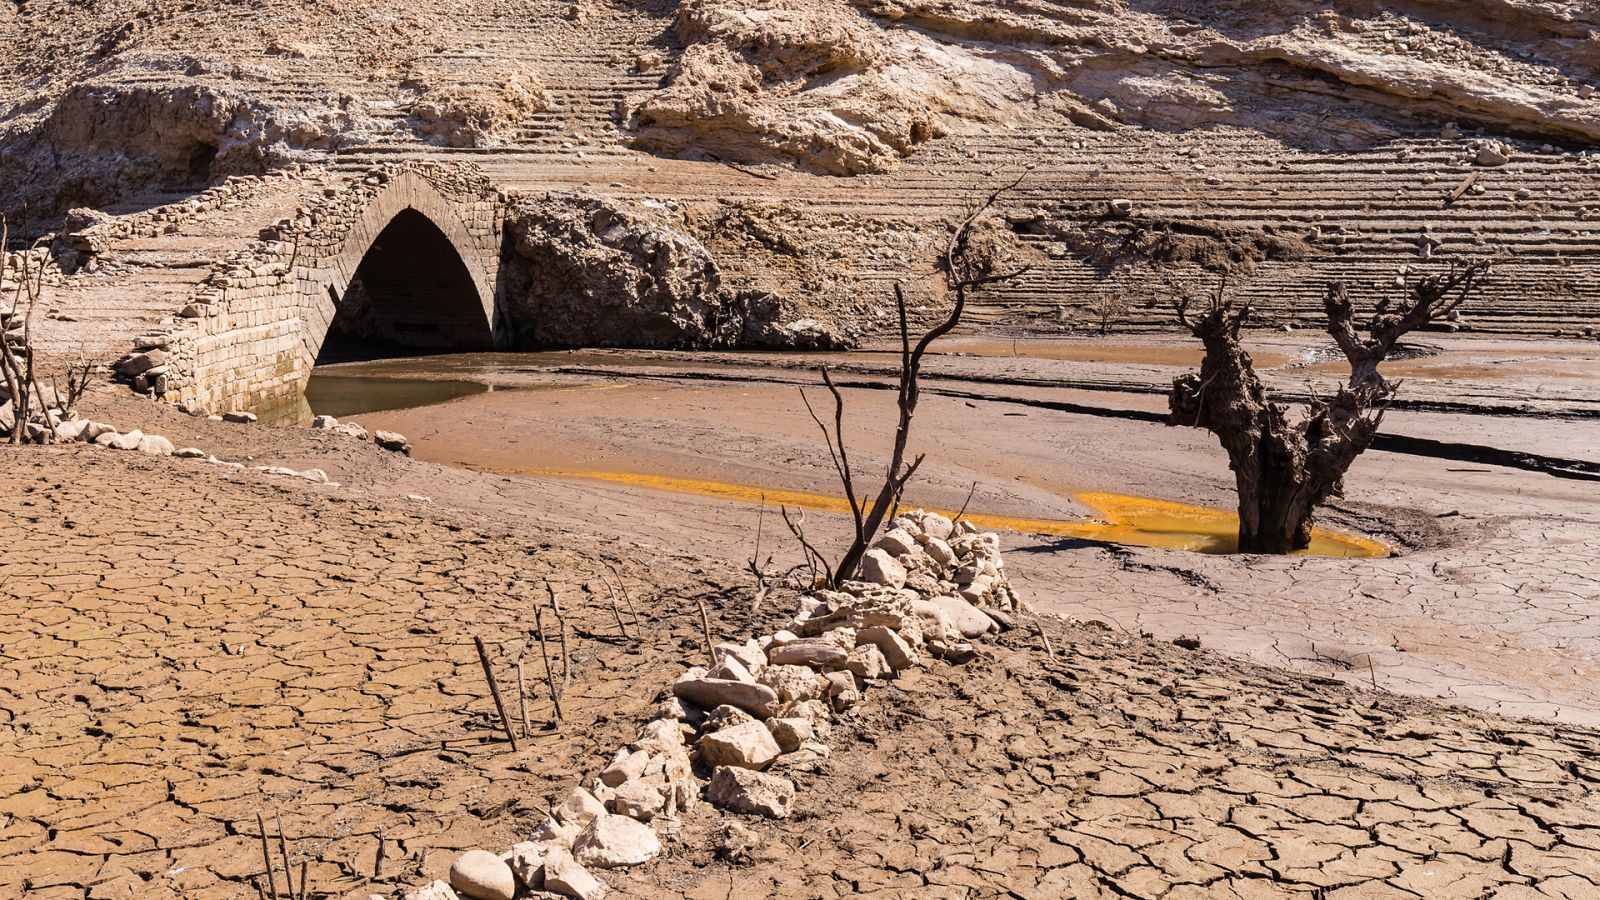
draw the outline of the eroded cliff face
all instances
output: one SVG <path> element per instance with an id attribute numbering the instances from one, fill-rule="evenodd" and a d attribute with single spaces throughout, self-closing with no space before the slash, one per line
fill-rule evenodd
<path id="1" fill-rule="evenodd" d="M 949 121 L 994 122 L 1022 115 L 1034 94 L 1029 74 L 992 54 L 941 42 L 920 32 L 889 27 L 848 7 L 811 0 L 776 0 L 754 4 L 737 0 L 687 0 L 680 6 L 675 31 L 689 45 L 667 76 L 667 87 L 624 110 L 625 126 L 639 134 L 641 144 L 664 151 L 752 161 L 784 160 L 834 175 L 882 171 L 921 144 L 944 133 Z"/>
<path id="2" fill-rule="evenodd" d="M 1322 4 L 1236 0 L 1208 3 L 1123 0 L 972 2 L 968 0 L 855 0 L 850 6 L 822 0 L 685 0 L 679 6 L 675 33 L 687 46 L 660 91 L 629 104 L 623 116 L 642 146 L 680 154 L 710 154 L 747 162 L 784 162 L 832 175 L 882 171 L 925 141 L 954 129 L 1038 121 L 1042 116 L 1099 129 L 1125 125 L 1164 130 L 1230 126 L 1257 130 L 1290 144 L 1320 150 L 1349 149 L 1456 121 L 1510 135 L 1586 143 L 1600 138 L 1600 102 L 1592 86 L 1600 53 L 1600 15 L 1582 4 L 1504 0 L 1482 5 L 1423 0 Z"/>
<path id="3" fill-rule="evenodd" d="M 0 150 L 7 167 L 0 208 L 28 201 L 37 213 L 111 202 L 137 191 L 305 160 L 352 146 L 477 149 L 522 147 L 569 124 L 611 147 L 629 145 L 659 154 L 782 165 L 832 176 L 882 172 L 942 135 L 1023 127 L 1253 130 L 1291 146 L 1326 151 L 1350 150 L 1403 135 L 1436 134 L 1450 121 L 1499 135 L 1578 144 L 1600 140 L 1600 8 L 1577 0 L 1337 0 L 849 0 L 638 0 L 620 7 L 495 0 L 411 0 L 398 6 L 365 0 L 216 4 L 196 9 L 109 0 L 89 6 L 62 0 L 29 0 L 0 9 Z M 628 90 L 598 86 L 596 66 Z"/>
<path id="4" fill-rule="evenodd" d="M 74 87 L 61 97 L 38 127 L 15 135 L 3 144 L 6 177 L 0 185 L 0 203 L 48 217 L 71 206 L 103 206 L 152 188 L 201 188 L 227 175 L 256 174 L 293 161 L 305 150 L 326 151 L 364 139 L 381 126 L 354 100 L 286 107 L 256 99 L 244 91 L 201 84 L 172 87 L 103 84 Z"/>
<path id="5" fill-rule="evenodd" d="M 507 219 L 510 248 L 502 322 L 512 344 L 521 348 L 597 346 L 622 346 L 690 349 L 735 346 L 783 349 L 825 349 L 847 345 L 830 324 L 813 317 L 801 303 L 779 291 L 725 285 L 712 254 L 657 202 L 622 204 L 575 192 L 553 192 L 519 201 Z"/>

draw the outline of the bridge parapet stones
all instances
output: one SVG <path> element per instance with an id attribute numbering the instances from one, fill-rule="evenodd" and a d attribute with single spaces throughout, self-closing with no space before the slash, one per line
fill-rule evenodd
<path id="1" fill-rule="evenodd" d="M 465 265 L 489 328 L 493 330 L 498 293 L 502 223 L 508 200 L 476 166 L 420 160 L 385 165 L 353 179 L 344 187 L 327 189 L 319 200 L 297 207 L 294 215 L 262 228 L 260 239 L 215 261 L 205 282 L 190 295 L 164 339 L 165 364 L 132 377 L 135 390 L 214 411 L 262 408 L 290 402 L 302 392 L 323 342 L 362 260 L 385 227 L 404 211 L 414 209 L 442 232 Z M 134 355 L 152 349 L 152 340 L 142 336 Z M 153 223 L 119 222 L 121 232 Z"/>

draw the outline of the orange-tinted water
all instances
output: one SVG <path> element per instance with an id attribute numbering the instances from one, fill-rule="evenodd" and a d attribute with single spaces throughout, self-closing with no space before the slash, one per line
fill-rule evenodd
<path id="1" fill-rule="evenodd" d="M 981 528 L 1143 546 L 1214 553 L 1229 553 L 1235 551 L 1238 520 L 1236 513 L 1162 500 L 1105 493 L 1074 494 L 1074 500 L 1096 512 L 1094 518 L 1079 520 L 1050 520 L 968 513 L 963 517 Z M 836 513 L 849 513 L 849 507 L 843 497 L 808 492 L 770 489 L 658 475 L 591 470 L 518 469 L 518 473 L 599 480 L 685 494 L 712 497 L 754 504 L 782 505 Z M 1387 545 L 1369 538 L 1316 528 L 1308 553 L 1313 555 L 1369 558 L 1387 556 L 1393 551 Z"/>

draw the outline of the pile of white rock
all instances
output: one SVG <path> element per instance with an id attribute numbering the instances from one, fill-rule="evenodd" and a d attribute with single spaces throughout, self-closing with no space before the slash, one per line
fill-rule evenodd
<path id="1" fill-rule="evenodd" d="M 50 422 L 55 443 L 70 443 L 79 442 L 114 450 L 133 451 L 155 456 L 202 460 L 225 468 L 244 469 L 246 464 L 221 459 L 195 447 L 176 448 L 172 441 L 161 435 L 145 433 L 138 429 L 120 431 L 115 426 L 75 416 L 65 418 L 59 409 L 53 408 L 36 417 L 37 421 L 29 424 L 29 428 L 40 429 Z M 330 487 L 339 487 L 322 469 L 295 470 L 287 467 L 257 466 L 253 470 L 266 475 L 299 478 Z M 5 408 L 0 406 L 0 436 L 4 436 L 11 426 L 4 416 Z"/>
<path id="2" fill-rule="evenodd" d="M 590 870 L 634 866 L 655 858 L 663 849 L 655 828 L 671 834 L 681 814 L 703 798 L 728 811 L 777 818 L 790 816 L 796 797 L 796 783 L 782 773 L 802 771 L 829 756 L 827 740 L 836 717 L 857 704 L 871 685 L 921 663 L 925 654 L 956 660 L 972 656 L 970 640 L 1013 625 L 1012 614 L 1026 611 L 1005 577 L 998 536 L 935 513 L 916 511 L 898 517 L 862 560 L 861 579 L 804 596 L 793 620 L 774 634 L 714 646 L 715 667 L 693 667 L 683 673 L 634 741 L 620 749 L 589 784 L 574 787 L 530 838 L 501 855 L 475 849 L 458 858 L 447 882 L 437 881 L 405 895 L 406 900 L 511 900 L 521 888 L 588 900 L 603 896 L 607 888 Z"/>
<path id="3" fill-rule="evenodd" d="M 311 427 L 318 430 L 325 430 L 344 435 L 363 441 L 368 440 L 368 430 L 354 422 L 340 423 L 338 419 L 330 415 L 318 415 L 312 420 Z M 371 435 L 372 442 L 383 449 L 410 456 L 411 448 L 407 439 L 403 435 L 396 432 L 379 430 Z"/>

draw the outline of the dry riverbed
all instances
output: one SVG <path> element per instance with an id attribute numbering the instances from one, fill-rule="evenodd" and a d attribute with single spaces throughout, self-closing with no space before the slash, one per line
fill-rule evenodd
<path id="1" fill-rule="evenodd" d="M 703 661 L 696 599 L 705 600 L 718 637 L 779 625 L 793 599 L 777 595 L 753 623 L 745 561 L 760 544 L 779 572 L 797 557 L 761 491 L 828 494 L 833 472 L 793 384 L 677 377 L 699 370 L 654 362 L 648 379 L 604 354 L 582 364 L 616 373 L 513 372 L 510 383 L 427 407 L 353 417 L 410 436 L 414 460 L 328 432 L 207 422 L 108 391 L 91 398 L 93 415 L 252 465 L 323 468 L 339 486 L 81 446 L 0 452 L 0 898 L 254 898 L 261 869 L 255 813 L 282 824 L 318 895 L 363 898 L 438 877 L 461 848 L 509 846 L 634 730 L 677 671 Z M 1600 891 L 1596 755 L 1600 694 L 1594 687 L 1600 542 L 1590 483 L 1528 469 L 1376 452 L 1361 461 L 1328 525 L 1392 544 L 1395 556 L 1255 558 L 1113 544 L 1019 528 L 1002 535 L 1011 581 L 1046 617 L 1053 657 L 1031 627 L 1011 632 L 963 667 L 937 663 L 879 688 L 836 729 L 829 760 L 801 773 L 798 815 L 782 824 L 730 817 L 701 805 L 655 863 L 613 877 L 621 896 L 688 897 L 1270 896 L 1589 897 Z M 1226 507 L 1227 467 L 1206 435 L 1138 420 L 1017 403 L 1017 398 L 1138 409 L 1146 393 L 986 385 L 1016 398 L 929 393 L 917 421 L 916 444 L 930 456 L 914 502 L 975 510 L 998 520 L 1067 523 L 1095 514 L 1082 495 L 1097 492 Z M 546 578 L 567 598 L 576 666 L 562 725 L 536 685 L 530 692 L 533 735 L 516 754 L 503 743 L 470 639 L 484 636 L 508 685 Z M 1393 418 L 1421 436 L 1505 440 L 1577 457 L 1591 424 L 1578 420 L 1409 411 Z M 846 419 L 858 470 L 881 466 L 888 395 L 856 374 Z M 599 580 L 615 564 L 641 617 L 624 638 Z M 821 545 L 839 547 L 845 519 L 816 508 L 807 527 Z M 710 483 L 755 490 L 734 496 L 686 487 Z"/>
<path id="2" fill-rule="evenodd" d="M 0 562 L 0 897 L 252 899 L 262 870 L 256 813 L 285 832 L 292 866 L 305 862 L 313 896 L 367 898 L 440 876 L 460 850 L 521 840 L 569 786 L 605 765 L 682 667 L 702 660 L 694 598 L 705 599 L 718 636 L 774 627 L 792 596 L 773 597 L 761 621 L 748 621 L 749 589 L 729 563 L 652 551 L 593 530 L 449 511 L 392 495 L 440 471 L 422 462 L 273 436 L 273 459 L 320 455 L 350 480 L 338 489 L 88 447 L 0 451 L 6 558 Z M 827 761 L 789 773 L 801 786 L 796 815 L 783 823 L 726 815 L 703 803 L 686 814 L 657 861 L 609 877 L 619 897 L 1069 896 L 1586 897 L 1600 885 L 1595 731 L 1445 708 L 1110 631 L 1045 619 L 1051 653 L 1033 629 L 1012 630 L 963 667 L 934 662 L 880 687 L 836 726 Z M 488 637 L 504 680 L 528 630 L 537 582 L 548 577 L 567 596 L 575 671 L 560 725 L 538 691 L 531 697 L 532 734 L 515 753 L 500 739 L 470 638 Z M 617 564 L 642 616 L 626 638 L 599 596 L 606 562 Z M 657 520 L 697 534 L 695 519 Z M 550 494 L 557 503 L 606 498 Z"/>

